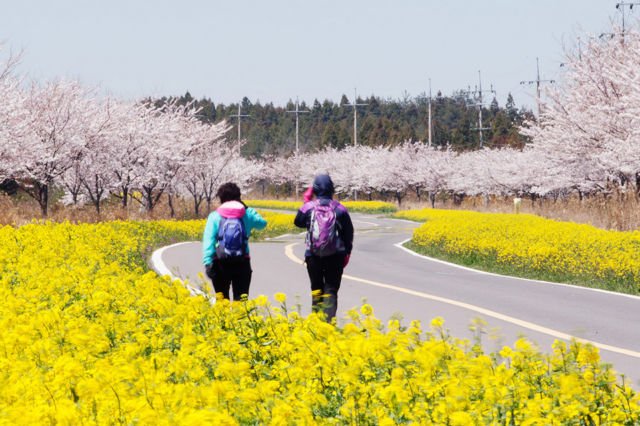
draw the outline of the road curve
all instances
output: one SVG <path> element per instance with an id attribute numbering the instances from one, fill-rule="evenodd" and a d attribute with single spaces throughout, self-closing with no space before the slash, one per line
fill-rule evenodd
<path id="1" fill-rule="evenodd" d="M 626 376 L 626 381 L 640 389 L 640 298 L 632 296 L 566 285 L 547 283 L 486 273 L 415 255 L 398 244 L 408 239 L 417 223 L 357 214 L 352 214 L 356 232 L 351 262 L 346 270 L 339 296 L 339 318 L 348 309 L 359 306 L 364 300 L 373 306 L 378 317 L 384 320 L 400 316 L 405 324 L 414 319 L 420 320 L 425 329 L 433 317 L 442 316 L 453 337 L 473 338 L 469 326 L 474 319 L 482 319 L 486 324 L 481 336 L 486 351 L 498 350 L 523 335 L 538 344 L 543 351 L 549 351 L 553 340 L 576 338 L 591 342 L 599 347 L 604 361 L 612 363 L 617 372 Z M 300 264 L 304 250 L 304 235 L 290 235 L 262 243 L 251 243 L 253 275 L 251 296 L 284 292 L 289 296 L 289 304 L 300 304 L 304 314 L 309 311 L 310 300 L 308 279 L 305 268 Z M 165 267 L 161 272 L 171 271 L 175 276 L 189 281 L 191 286 L 197 288 L 203 285 L 200 243 L 194 242 L 167 247 L 157 255 L 155 265 Z"/>

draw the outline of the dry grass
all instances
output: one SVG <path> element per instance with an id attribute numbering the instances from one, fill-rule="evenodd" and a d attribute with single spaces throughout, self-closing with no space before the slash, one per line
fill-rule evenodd
<path id="1" fill-rule="evenodd" d="M 523 199 L 520 210 L 521 213 L 529 213 L 556 220 L 590 224 L 599 228 L 611 230 L 630 231 L 640 228 L 640 201 L 633 196 L 627 197 L 622 196 L 608 197 L 601 196 L 585 198 L 581 200 L 576 196 L 565 199 L 559 199 L 555 201 L 551 199 L 536 199 L 534 203 L 529 199 Z M 435 207 L 443 209 L 456 209 L 486 212 L 514 213 L 513 198 L 493 197 L 486 199 L 482 197 L 468 197 L 461 204 L 457 205 L 450 200 L 438 200 Z M 411 200 L 403 203 L 402 209 L 430 208 L 430 203 Z"/>
<path id="2" fill-rule="evenodd" d="M 591 224 L 600 228 L 628 231 L 640 228 L 640 202 L 636 197 L 621 194 L 611 197 L 597 196 L 579 200 L 577 196 L 555 201 L 551 199 L 538 200 L 523 199 L 520 212 L 534 214 L 551 219 Z M 138 203 L 133 200 L 125 211 L 115 199 L 105 205 L 102 212 L 99 216 L 91 205 L 79 207 L 69 206 L 53 203 L 47 220 L 55 221 L 90 222 L 117 220 L 146 220 L 171 218 L 170 210 L 164 198 L 152 212 L 145 212 Z M 0 193 L 0 224 L 19 225 L 41 219 L 40 210 L 37 203 L 23 194 L 17 197 L 10 197 Z M 513 197 L 468 197 L 459 204 L 455 204 L 451 199 L 437 199 L 436 208 L 447 209 L 460 209 L 477 211 L 510 213 L 514 212 Z M 176 219 L 195 219 L 191 200 L 179 198 L 174 203 Z M 424 200 L 419 202 L 414 198 L 407 197 L 403 202 L 402 209 L 412 209 L 431 208 L 430 203 Z M 276 198 L 274 197 L 263 197 L 257 192 L 245 194 L 243 198 Z M 202 205 L 200 217 L 207 217 L 206 205 Z M 300 201 L 294 197 L 278 197 L 282 200 Z"/>
<path id="3" fill-rule="evenodd" d="M 55 222 L 69 221 L 76 223 L 82 222 L 87 223 L 93 223 L 102 221 L 125 220 L 146 220 L 167 219 L 171 218 L 170 210 L 165 198 L 156 206 L 152 212 L 147 212 L 135 201 L 131 202 L 127 209 L 123 209 L 118 200 L 113 200 L 102 207 L 102 212 L 98 215 L 92 205 L 78 206 L 65 206 L 54 203 L 50 206 L 49 215 L 44 219 Z M 0 225 L 12 225 L 17 226 L 37 220 L 43 220 L 38 204 L 33 200 L 25 196 L 11 197 L 0 193 Z M 174 200 L 175 214 L 174 219 L 191 219 L 195 218 L 190 200 L 184 199 Z M 206 205 L 202 205 L 201 218 L 207 217 Z"/>

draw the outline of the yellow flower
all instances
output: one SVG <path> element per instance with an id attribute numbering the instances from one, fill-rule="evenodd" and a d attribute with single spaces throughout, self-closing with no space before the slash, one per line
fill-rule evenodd
<path id="1" fill-rule="evenodd" d="M 444 320 L 442 317 L 438 316 L 432 319 L 430 324 L 432 328 L 437 329 L 439 329 L 443 327 L 444 325 Z"/>
<path id="2" fill-rule="evenodd" d="M 267 306 L 269 303 L 267 296 L 263 295 L 259 295 L 255 300 L 255 304 L 258 306 Z"/>
<path id="3" fill-rule="evenodd" d="M 360 309 L 361 313 L 366 316 L 369 316 L 373 314 L 373 309 L 371 305 L 367 304 L 363 304 Z"/>
<path id="4" fill-rule="evenodd" d="M 350 312 L 344 325 L 332 326 L 316 315 L 303 316 L 297 311 L 280 314 L 264 295 L 240 304 L 226 300 L 212 305 L 203 297 L 191 297 L 181 283 L 164 279 L 147 270 L 145 254 L 150 248 L 181 239 L 199 239 L 205 221 L 171 222 L 171 221 L 86 224 L 31 224 L 19 228 L 0 227 L 0 378 L 0 410 L 4 424 L 96 424 L 111 423 L 172 424 L 369 424 L 534 424 L 533 418 L 556 424 L 571 424 L 595 412 L 601 424 L 640 424 L 640 397 L 629 387 L 616 381 L 614 371 L 600 363 L 597 349 L 578 343 L 554 343 L 551 354 L 545 355 L 525 339 L 488 355 L 479 347 L 469 351 L 469 343 L 440 333 L 423 333 L 419 321 L 411 321 L 406 330 L 394 319 L 386 331 L 368 303 Z M 437 316 L 430 325 L 441 330 L 445 320 Z M 279 292 L 274 299 L 282 304 L 287 297 Z"/>

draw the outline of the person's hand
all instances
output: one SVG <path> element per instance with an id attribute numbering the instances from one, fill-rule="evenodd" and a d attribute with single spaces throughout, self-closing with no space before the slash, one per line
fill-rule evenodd
<path id="1" fill-rule="evenodd" d="M 344 258 L 343 265 L 343 269 L 344 267 L 345 269 L 348 264 L 350 260 L 350 254 L 346 254 Z"/>
<path id="2" fill-rule="evenodd" d="M 313 197 L 313 187 L 311 186 L 307 188 L 303 195 L 303 199 L 305 203 L 311 201 Z"/>

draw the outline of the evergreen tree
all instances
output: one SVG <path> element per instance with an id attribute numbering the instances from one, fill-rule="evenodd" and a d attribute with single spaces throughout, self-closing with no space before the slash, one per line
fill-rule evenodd
<path id="1" fill-rule="evenodd" d="M 515 122 L 517 121 L 519 116 L 517 106 L 516 108 L 515 102 L 511 93 L 509 93 L 507 97 L 507 101 L 505 107 L 508 118 L 511 122 Z"/>
<path id="2" fill-rule="evenodd" d="M 358 138 L 360 144 L 371 146 L 392 146 L 407 140 L 428 140 L 428 99 L 424 93 L 412 99 L 406 92 L 400 100 L 384 99 L 372 95 L 365 99 L 357 98 L 356 102 L 369 104 L 358 109 Z M 241 101 L 242 113 L 251 115 L 250 119 L 242 119 L 242 135 L 247 142 L 243 148 L 243 154 L 249 156 L 259 156 L 271 154 L 288 155 L 295 150 L 295 117 L 285 111 L 295 109 L 295 103 L 290 99 L 285 106 L 276 106 L 272 103 L 261 104 L 258 100 L 254 105 L 246 96 Z M 352 102 L 343 94 L 338 104 L 326 99 L 321 102 L 316 98 L 310 108 L 310 113 L 300 118 L 300 150 L 304 152 L 330 147 L 341 149 L 353 145 L 353 109 L 344 105 Z M 477 149 L 479 142 L 479 132 L 473 129 L 478 125 L 478 112 L 466 91 L 454 92 L 452 96 L 445 96 L 439 90 L 433 101 L 432 120 L 433 144 L 437 146 L 449 146 L 457 150 Z M 489 147 L 510 146 L 523 146 L 526 141 L 519 133 L 518 129 L 526 118 L 533 117 L 530 111 L 517 109 L 510 93 L 503 109 L 495 98 L 483 112 L 483 126 L 492 128 L 484 133 L 485 144 Z M 151 101 L 158 106 L 176 99 L 180 104 L 192 103 L 201 110 L 198 116 L 203 121 L 213 123 L 228 119 L 234 127 L 237 120 L 229 118 L 238 112 L 238 104 L 215 104 L 211 99 L 203 98 L 195 101 L 189 91 L 177 98 L 163 97 Z M 301 110 L 308 108 L 304 100 L 300 105 Z"/>

